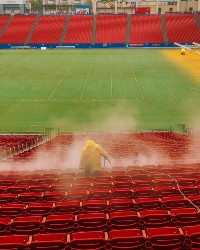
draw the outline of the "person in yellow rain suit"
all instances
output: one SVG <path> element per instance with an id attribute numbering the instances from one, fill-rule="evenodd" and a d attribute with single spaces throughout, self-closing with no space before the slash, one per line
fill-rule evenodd
<path id="1" fill-rule="evenodd" d="M 96 143 L 92 140 L 87 140 L 82 152 L 80 160 L 80 169 L 84 171 L 86 176 L 91 174 L 94 175 L 98 175 L 102 168 L 101 165 L 101 157 L 105 158 L 103 159 L 108 159 L 106 153 L 100 145 Z"/>
<path id="2" fill-rule="evenodd" d="M 181 54 L 184 55 L 186 54 L 186 52 L 185 48 L 181 48 Z"/>

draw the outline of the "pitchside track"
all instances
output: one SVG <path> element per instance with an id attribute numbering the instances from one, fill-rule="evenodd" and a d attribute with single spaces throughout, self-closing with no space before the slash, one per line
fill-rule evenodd
<path id="1" fill-rule="evenodd" d="M 200 56 L 194 52 L 186 51 L 186 56 L 182 56 L 179 49 L 168 50 L 148 49 L 116 49 L 110 50 L 55 50 L 41 51 L 37 50 L 25 51 L 0 51 L 0 132 L 19 131 L 41 131 L 48 127 L 60 128 L 64 131 L 81 131 L 102 130 L 106 131 L 113 130 L 153 129 L 158 128 L 165 129 L 176 124 L 185 124 L 189 127 L 198 125 L 198 118 L 200 114 Z"/>

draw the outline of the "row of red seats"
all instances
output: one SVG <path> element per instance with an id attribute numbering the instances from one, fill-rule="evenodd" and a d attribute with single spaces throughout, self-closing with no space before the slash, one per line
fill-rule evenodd
<path id="1" fill-rule="evenodd" d="M 91 176 L 84 176 L 84 173 L 80 172 L 77 172 L 77 170 L 71 169 L 55 169 L 45 170 L 25 171 L 18 172 L 12 171 L 4 171 L 6 170 L 0 172 L 0 179 L 9 179 L 18 180 L 25 179 L 56 178 L 65 178 L 71 180 L 71 182 L 77 181 L 81 181 L 85 182 L 90 181 L 95 181 L 99 180 L 103 181 L 120 180 L 141 180 L 170 179 L 171 177 L 178 178 L 196 178 L 200 177 L 200 164 L 188 164 L 184 166 L 184 164 L 180 166 L 172 165 L 160 165 L 156 166 L 152 165 L 148 165 L 140 167 L 136 166 L 121 167 L 103 168 L 105 169 L 98 174 L 100 175 L 95 177 Z"/>
<path id="2" fill-rule="evenodd" d="M 169 44 L 170 43 L 176 42 L 180 43 L 178 42 L 184 43 L 182 42 L 188 43 L 186 42 L 191 42 L 191 43 L 195 41 L 198 42 L 200 42 L 200 32 L 196 21 L 194 15 L 186 14 L 182 15 L 174 14 L 173 15 L 169 14 L 165 14 L 164 17 L 165 18 L 166 30 Z"/>
<path id="3" fill-rule="evenodd" d="M 171 209 L 171 211 L 159 210 L 146 210 L 138 212 L 132 211 L 125 211 L 105 213 L 90 213 L 74 215 L 75 214 L 54 214 L 48 215 L 44 217 L 36 215 L 32 216 L 19 216 L 15 218 L 11 218 L 7 217 L 0 218 L 0 235 L 20 234 L 24 234 L 31 235 L 38 233 L 61 233 L 83 231 L 93 231 L 94 229 L 97 231 L 109 231 L 113 229 L 118 230 L 139 228 L 143 230 L 147 228 L 155 228 L 172 226 L 176 226 L 180 227 L 187 226 L 200 225 L 200 213 L 194 208 L 181 208 L 177 209 Z"/>
<path id="4" fill-rule="evenodd" d="M 35 147 L 37 146 L 44 141 L 44 137 L 41 135 L 0 135 L 0 141 L 1 153 L 1 157 L 0 159 L 5 159 L 8 157 L 13 157 L 11 156 L 21 153 L 19 152 L 24 152 L 24 150 L 27 150 L 33 147 Z"/>
<path id="5" fill-rule="evenodd" d="M 126 249 L 137 250 L 141 249 L 152 250 L 168 249 L 166 250 L 200 249 L 200 226 L 189 226 L 181 228 L 171 227 L 158 228 L 160 229 L 153 228 L 149 228 L 142 232 L 140 229 L 120 230 L 111 230 L 109 233 L 100 231 L 86 232 L 78 232 L 70 234 L 61 233 L 59 234 L 35 234 L 34 236 L 30 237 L 26 235 L 16 236 L 0 236 L 0 248 L 5 249 L 36 250 L 40 249 L 47 250 L 77 250 L 81 249 L 94 250 L 122 250 Z"/>
<path id="6" fill-rule="evenodd" d="M 130 187 L 128 182 L 116 182 L 114 187 L 112 183 L 106 182 L 108 183 L 103 183 L 94 183 L 95 187 L 94 188 L 81 185 L 81 182 L 77 185 L 72 186 L 72 187 L 66 184 L 54 184 L 50 185 L 46 184 L 26 186 L 0 186 L 0 205 L 1 203 L 1 199 L 3 199 L 10 194 L 20 195 L 19 196 L 27 194 L 27 196 L 34 192 L 45 193 L 41 196 L 43 200 L 47 193 L 55 197 L 59 195 L 62 200 L 67 200 L 71 198 L 73 194 L 77 199 L 79 195 L 81 199 L 100 199 L 123 198 L 129 198 L 152 197 L 175 196 L 181 196 L 180 190 L 186 195 L 200 195 L 200 186 L 179 186 L 179 188 L 172 186 L 157 186 L 153 188 L 148 186 L 146 187 L 137 187 L 137 185 L 133 188 Z"/>
<path id="7" fill-rule="evenodd" d="M 58 206 L 59 201 L 65 206 L 62 212 L 71 213 L 73 210 L 73 213 L 85 213 L 98 212 L 121 211 L 139 211 L 147 209 L 162 209 L 169 210 L 175 208 L 186 208 L 191 207 L 191 203 L 188 200 L 181 196 L 164 196 L 160 198 L 156 197 L 147 197 L 135 198 L 134 200 L 130 198 L 111 198 L 109 201 L 104 199 L 89 199 L 88 193 L 79 191 L 79 193 L 75 192 L 72 192 L 66 196 L 61 192 L 46 192 L 43 196 L 39 193 L 25 193 L 18 195 L 10 194 L 0 195 L 0 202 L 1 206 L 0 211 L 1 216 L 2 207 L 5 205 L 13 204 L 14 207 L 17 204 L 21 205 L 25 205 L 29 204 L 28 211 L 31 206 L 38 208 L 35 210 L 43 211 L 42 207 L 46 202 L 49 209 L 53 209 L 55 202 Z M 193 195 L 188 197 L 196 206 L 200 206 L 200 195 Z M 34 206 L 32 205 L 34 202 Z M 73 208 L 71 212 L 72 206 Z"/>
<path id="8" fill-rule="evenodd" d="M 93 20 L 93 16 L 70 16 L 70 21 L 69 21 L 66 34 L 65 33 L 64 43 L 91 43 L 92 41 L 92 32 Z"/>
<path id="9" fill-rule="evenodd" d="M 185 178 L 176 177 L 176 175 L 171 174 L 174 178 L 169 178 L 159 174 L 151 175 L 114 175 L 110 176 L 108 175 L 102 176 L 92 177 L 75 178 L 67 176 L 68 177 L 61 176 L 57 178 L 53 178 L 48 177 L 44 178 L 39 177 L 29 178 L 19 179 L 13 179 L 18 176 L 9 176 L 8 178 L 4 178 L 4 176 L 0 176 L 0 186 L 13 186 L 24 185 L 28 186 L 32 185 L 49 184 L 49 185 L 58 184 L 66 185 L 67 189 L 71 188 L 78 189 L 87 189 L 89 190 L 93 188 L 107 188 L 109 189 L 115 187 L 124 188 L 145 187 L 168 186 L 172 186 L 176 187 L 177 181 L 180 186 L 198 186 L 200 183 L 200 177 L 198 172 L 195 179 L 188 176 L 184 174 Z"/>
<path id="10" fill-rule="evenodd" d="M 167 155 L 175 162 L 182 162 L 180 161 L 184 156 L 185 154 L 189 157 L 193 155 L 198 161 L 198 152 L 197 147 L 193 147 L 194 140 L 188 136 L 182 135 L 176 133 L 170 132 L 154 132 L 150 133 L 144 132 L 142 133 L 133 133 L 111 134 L 93 134 L 92 138 L 102 145 L 110 157 L 112 162 L 115 166 L 118 161 L 121 162 L 120 157 L 126 158 L 133 154 L 133 162 L 134 160 L 134 156 L 136 156 L 142 152 L 145 154 L 149 154 L 149 147 L 157 153 L 164 156 Z M 67 159 L 68 155 L 70 158 L 70 149 L 73 144 L 73 141 L 78 141 L 82 142 L 87 139 L 87 135 L 83 134 L 81 135 L 62 135 L 57 137 L 52 140 L 47 142 L 36 149 L 36 150 L 23 153 L 17 156 L 13 157 L 13 161 L 24 161 L 32 159 L 36 160 L 38 156 L 43 157 L 47 153 L 53 156 L 58 157 L 62 154 L 66 156 Z M 160 166 L 155 167 L 155 172 L 157 168 L 159 172 Z M 65 153 L 63 150 L 65 144 Z M 162 162 L 162 156 L 159 162 Z M 187 166 L 190 164 L 182 164 Z M 192 148 L 189 148 L 191 144 Z M 180 170 L 183 167 L 179 167 Z"/>
<path id="11" fill-rule="evenodd" d="M 8 43 L 13 44 L 24 44 L 35 22 L 37 16 L 35 15 L 22 15 L 20 16 L 15 16 L 5 31 L 1 37 L 0 35 L 0 44 L 4 44 Z"/>
<path id="12" fill-rule="evenodd" d="M 126 32 L 128 20 L 127 16 L 121 15 L 111 16 L 107 15 L 103 16 L 97 16 L 96 29 L 96 43 L 126 43 Z"/>
<path id="13" fill-rule="evenodd" d="M 162 30 L 161 17 L 160 15 L 145 15 L 147 16 L 141 15 L 133 15 L 131 18 L 131 23 L 130 38 L 130 42 L 139 43 L 147 43 L 145 42 L 154 43 L 163 43 L 164 41 L 163 34 Z"/>
<path id="14" fill-rule="evenodd" d="M 52 44 L 57 43 L 57 45 L 60 41 L 63 31 L 64 25 L 66 21 L 66 16 L 58 16 L 54 15 L 56 16 L 40 16 L 39 21 L 30 40 L 29 44 L 33 44 L 44 43 L 42 44 L 48 43 Z"/>
<path id="15" fill-rule="evenodd" d="M 160 43 L 164 42 L 160 15 L 132 15 L 131 19 L 130 36 L 130 43 Z M 197 23 L 193 14 L 169 14 L 171 15 L 165 14 L 165 19 L 168 38 L 168 42 L 172 43 L 175 42 L 200 42 L 200 32 L 198 28 Z M 128 17 L 123 15 L 104 15 L 100 16 L 97 16 L 96 29 L 96 43 L 126 43 L 126 38 L 127 27 L 128 21 Z M 66 16 L 44 16 L 40 16 L 39 21 L 30 40 L 30 44 L 46 43 L 55 44 L 60 42 L 66 20 Z M 0 44 L 23 44 L 27 41 L 28 36 L 31 31 L 36 20 L 36 16 L 32 15 L 18 15 L 20 16 L 15 16 L 3 34 L 0 38 Z M 66 34 L 64 39 L 64 43 L 92 43 L 92 34 L 93 16 L 70 16 Z M 8 20 L 8 16 L 0 16 L 0 30 L 2 29 Z"/>
<path id="16" fill-rule="evenodd" d="M 9 15 L 1 15 L 0 18 L 0 32 L 1 32 L 8 21 L 10 17 Z"/>

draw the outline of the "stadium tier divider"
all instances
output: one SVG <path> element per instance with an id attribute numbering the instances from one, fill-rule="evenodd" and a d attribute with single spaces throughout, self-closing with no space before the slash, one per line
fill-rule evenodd
<path id="1" fill-rule="evenodd" d="M 165 15 L 161 14 L 161 19 L 162 29 L 164 41 L 165 44 L 168 44 L 168 39 L 167 34 L 165 21 L 164 16 Z"/>
<path id="2" fill-rule="evenodd" d="M 1 33 L 4 27 L 8 21 L 10 17 L 9 15 L 1 15 L 0 18 L 0 36 L 1 34 Z"/>
<path id="3" fill-rule="evenodd" d="M 130 33 L 131 19 L 131 14 L 128 14 L 128 20 L 126 34 L 126 44 L 128 45 L 130 41 Z"/>
<path id="4" fill-rule="evenodd" d="M 92 34 L 92 44 L 95 45 L 96 37 L 96 23 L 97 15 L 94 15 L 93 17 L 93 21 Z"/>
<path id="5" fill-rule="evenodd" d="M 64 42 L 65 37 L 67 30 L 68 25 L 70 17 L 69 14 L 66 19 L 66 20 L 63 31 L 60 41 L 59 45 L 60 44 L 61 46 Z"/>
<path id="6" fill-rule="evenodd" d="M 25 44 L 26 46 L 28 44 L 32 36 L 39 21 L 40 17 L 40 15 L 38 15 L 33 26 L 31 31 L 28 36 L 26 41 Z"/>
<path id="7" fill-rule="evenodd" d="M 10 16 L 10 17 L 4 27 L 0 33 L 0 37 L 1 37 L 11 22 L 13 20 L 14 16 Z"/>
<path id="8" fill-rule="evenodd" d="M 194 15 L 197 22 L 198 27 L 200 30 L 200 18 L 199 20 L 200 15 L 198 18 L 198 14 L 195 13 Z"/>

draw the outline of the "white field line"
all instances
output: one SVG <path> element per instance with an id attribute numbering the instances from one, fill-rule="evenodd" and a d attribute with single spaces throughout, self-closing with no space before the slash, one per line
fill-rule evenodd
<path id="1" fill-rule="evenodd" d="M 112 70 L 112 62 L 111 53 L 110 56 L 110 67 L 111 81 L 111 101 L 113 98 L 113 83 Z"/>
<path id="2" fill-rule="evenodd" d="M 71 69 L 74 64 L 77 60 L 79 56 L 79 54 L 74 60 L 70 66 L 70 67 L 67 68 L 64 75 L 63 76 L 59 81 L 55 88 L 50 95 L 47 100 L 50 100 L 51 98 L 55 93 L 59 87 L 60 85 L 63 81 L 67 75 L 68 73 Z"/>
<path id="3" fill-rule="evenodd" d="M 9 67 L 8 67 L 5 69 L 1 71 L 0 70 L 0 74 L 2 74 L 15 67 L 18 63 L 15 63 L 15 64 Z"/>
<path id="4" fill-rule="evenodd" d="M 23 57 L 25 58 L 21 61 L 18 61 L 11 66 L 10 66 L 6 68 L 1 71 L 0 70 L 0 74 L 2 74 L 13 68 L 17 65 L 23 61 L 25 61 L 28 60 L 31 55 L 30 55 L 26 57 Z"/>
<path id="5" fill-rule="evenodd" d="M 129 62 L 130 68 L 131 66 L 132 73 L 138 88 L 143 100 L 145 99 L 141 88 L 140 85 L 140 84 L 137 79 L 135 73 L 134 69 L 130 61 L 128 55 L 127 58 Z"/>
<path id="6" fill-rule="evenodd" d="M 93 58 L 90 65 L 86 78 L 84 84 L 81 95 L 79 100 L 82 100 L 83 95 L 87 82 L 92 68 L 94 63 L 94 56 Z"/>
<path id="7" fill-rule="evenodd" d="M 30 91 L 30 87 L 35 85 L 35 82 L 33 81 L 29 83 L 28 86 L 26 86 L 22 92 L 18 97 L 16 100 L 25 101 L 26 101 L 28 100 L 23 98 L 23 97 L 25 93 L 25 92 L 29 91 L 28 92 Z M 58 60 L 55 60 L 51 65 L 51 67 L 57 64 L 58 62 Z M 44 70 L 43 73 L 48 74 L 49 72 L 50 71 L 45 72 Z M 57 72 L 56 75 L 57 77 Z"/>
<path id="8" fill-rule="evenodd" d="M 156 74 L 160 80 L 162 84 L 166 87 L 171 94 L 176 101 L 177 99 L 177 98 L 175 94 L 170 88 L 164 80 L 160 75 L 159 73 L 153 65 L 149 63 L 150 66 Z M 146 61 L 147 61 L 144 55 L 143 56 Z"/>

